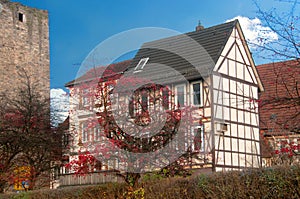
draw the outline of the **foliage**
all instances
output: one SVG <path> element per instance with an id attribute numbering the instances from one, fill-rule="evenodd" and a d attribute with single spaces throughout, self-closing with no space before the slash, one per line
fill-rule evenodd
<path id="1" fill-rule="evenodd" d="M 82 81 L 72 87 L 70 93 L 75 102 L 71 111 L 73 117 L 85 111 L 90 113 L 91 117 L 87 117 L 84 129 L 74 128 L 73 135 L 78 138 L 79 148 L 81 148 L 77 158 L 66 165 L 73 170 L 75 174 L 84 174 L 94 169 L 93 164 L 94 159 L 89 156 L 93 155 L 100 162 L 108 165 L 108 169 L 117 170 L 119 176 L 121 176 L 130 188 L 137 187 L 141 175 L 140 173 L 146 172 L 150 164 L 148 162 L 155 158 L 148 155 L 148 153 L 154 153 L 160 149 L 165 148 L 175 137 L 180 135 L 179 126 L 191 123 L 190 111 L 189 107 L 180 107 L 168 98 L 173 95 L 168 86 L 155 84 L 150 81 L 136 77 L 125 77 L 118 80 L 119 75 L 110 71 L 109 65 L 100 79 L 92 72 L 85 73 L 85 77 L 88 81 Z M 177 165 L 170 165 L 170 163 L 165 165 L 169 172 L 170 176 L 179 174 L 184 168 Z M 156 154 L 155 159 L 158 155 L 162 155 L 165 162 L 170 162 L 173 157 L 178 154 L 172 153 L 172 149 L 165 150 L 164 154 Z M 100 137 L 97 141 L 93 135 L 90 139 L 85 132 L 94 132 L 96 128 L 99 131 Z M 162 161 L 157 160 L 151 162 L 155 168 L 161 168 Z M 108 160 L 118 160 L 118 166 L 108 164 Z M 187 121 L 181 121 L 182 117 L 188 115 Z M 143 157 L 138 157 L 134 154 L 145 154 Z M 142 84 L 143 86 L 135 89 L 136 85 Z M 179 152 L 182 147 L 177 147 Z M 145 85 L 144 86 L 144 82 L 149 82 Z M 152 122 L 152 126 L 148 125 Z M 191 138 L 187 136 L 186 139 Z"/>
<path id="2" fill-rule="evenodd" d="M 273 159 L 273 164 L 276 165 L 291 165 L 299 163 L 298 161 L 300 148 L 300 144 L 294 142 L 287 139 L 285 140 L 280 140 L 278 144 L 280 145 L 279 149 L 275 149 Z"/>
<path id="3" fill-rule="evenodd" d="M 27 192 L 28 198 L 32 199 L 43 198 L 60 199 L 79 198 L 83 199 L 104 198 L 146 198 L 144 199 L 153 198 L 220 198 L 224 199 L 245 198 L 291 198 L 291 199 L 300 197 L 300 166 L 292 166 L 290 167 L 277 167 L 265 169 L 257 169 L 241 171 L 236 171 L 224 173 L 219 173 L 201 174 L 198 176 L 187 178 L 179 178 L 159 179 L 146 181 L 134 191 L 129 192 L 126 184 L 114 184 L 112 183 L 94 186 L 78 187 L 70 187 L 62 189 L 52 190 L 44 190 Z M 1 198 L 17 198 L 18 194 L 14 194 L 12 195 L 1 195 Z"/>
<path id="4" fill-rule="evenodd" d="M 191 171 L 188 170 L 184 168 L 184 166 L 183 162 L 179 161 L 182 159 L 178 158 L 180 159 L 163 168 L 156 174 L 158 174 L 164 177 L 170 177 L 179 176 L 186 177 L 191 175 Z"/>
<path id="5" fill-rule="evenodd" d="M 65 167 L 70 170 L 75 171 L 74 175 L 84 175 L 92 171 L 93 169 L 93 167 L 91 167 L 95 164 L 96 160 L 95 157 L 88 152 L 89 151 L 83 152 L 79 151 L 79 153 L 78 158 L 71 161 L 66 164 Z"/>
<path id="6" fill-rule="evenodd" d="M 61 149 L 61 143 L 60 136 L 50 127 L 50 113 L 48 96 L 46 91 L 38 85 L 26 71 L 25 69 L 18 67 L 19 83 L 19 88 L 12 93 L 5 92 L 0 94 L 1 101 L 0 120 L 0 190 L 3 191 L 3 189 L 21 180 L 26 180 L 17 177 L 15 171 L 24 166 L 30 168 L 30 176 L 23 176 L 23 178 L 27 178 L 30 182 L 30 189 L 42 186 L 49 185 L 49 173 L 51 170 L 51 161 L 57 160 L 59 157 L 59 152 Z M 45 181 L 39 180 L 43 176 Z"/>

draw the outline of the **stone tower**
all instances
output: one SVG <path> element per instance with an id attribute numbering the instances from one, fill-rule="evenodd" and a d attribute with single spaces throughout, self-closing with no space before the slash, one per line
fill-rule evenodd
<path id="1" fill-rule="evenodd" d="M 20 79 L 18 75 L 18 71 L 20 68 L 25 69 L 26 73 L 32 77 L 32 81 L 37 82 L 41 91 L 45 97 L 49 97 L 50 84 L 49 71 L 50 66 L 49 55 L 49 35 L 48 16 L 48 12 L 44 10 L 40 10 L 21 5 L 20 3 L 15 3 L 8 0 L 0 0 L 0 92 L 5 92 L 12 93 L 17 89 L 20 84 Z"/>

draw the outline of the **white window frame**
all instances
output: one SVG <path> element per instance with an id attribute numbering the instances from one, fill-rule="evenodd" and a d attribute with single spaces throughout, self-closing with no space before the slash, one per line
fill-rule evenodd
<path id="1" fill-rule="evenodd" d="M 203 106 L 203 98 L 202 85 L 202 81 L 194 81 L 196 82 L 191 82 L 190 85 L 190 102 L 192 106 L 196 106 L 200 107 L 198 106 Z M 194 98 L 193 85 L 195 84 L 199 84 L 200 91 L 199 89 L 200 95 L 200 102 L 199 104 L 195 104 L 194 102 Z"/>
<path id="2" fill-rule="evenodd" d="M 86 122 L 87 121 L 83 121 L 81 124 L 82 138 L 82 142 L 84 143 L 89 141 L 89 137 L 88 126 Z"/>
<path id="3" fill-rule="evenodd" d="M 197 125 L 198 126 L 194 126 L 191 128 L 191 132 L 193 136 L 193 138 L 196 138 L 196 135 L 194 135 L 194 130 L 196 129 L 200 129 L 201 131 L 200 130 L 200 135 L 201 143 L 200 148 L 199 150 L 195 150 L 195 146 L 194 139 L 193 139 L 191 147 L 192 148 L 192 152 L 204 152 L 205 146 L 204 131 L 204 130 L 203 126 Z"/>
<path id="4" fill-rule="evenodd" d="M 139 109 L 140 109 L 142 114 L 143 110 L 143 94 L 145 94 L 147 98 L 147 102 L 146 102 L 147 104 L 146 111 L 149 111 L 150 99 L 149 100 L 150 95 L 148 90 L 142 90 L 139 94 L 140 101 L 140 105 Z M 143 93 L 144 92 L 146 93 Z"/>
<path id="5" fill-rule="evenodd" d="M 172 93 L 172 89 L 168 86 L 167 86 L 161 90 L 162 102 L 161 104 L 163 108 L 167 108 L 166 109 L 166 110 L 170 110 L 172 105 L 172 97 L 171 99 Z M 164 95 L 163 95 L 165 91 L 168 91 L 168 102 L 167 107 L 164 106 L 164 101 L 163 103 L 164 99 Z"/>
<path id="6" fill-rule="evenodd" d="M 186 85 L 184 84 L 177 84 L 179 85 L 175 85 L 175 106 L 178 107 L 178 88 L 183 86 L 184 90 L 184 95 L 183 93 L 184 97 L 184 101 L 183 106 L 187 105 L 186 104 Z M 182 109 L 182 106 L 181 107 Z"/>
<path id="7" fill-rule="evenodd" d="M 149 57 L 144 58 L 140 59 L 139 63 L 137 65 L 134 70 L 134 73 L 142 71 L 144 67 L 147 63 L 149 59 Z"/>
<path id="8" fill-rule="evenodd" d="M 100 141 L 101 131 L 100 127 L 99 126 L 95 126 L 94 129 L 93 133 L 94 131 L 94 137 L 93 141 Z"/>
<path id="9" fill-rule="evenodd" d="M 118 110 L 119 106 L 119 98 L 118 93 L 112 91 L 115 89 L 115 86 L 111 85 L 113 84 L 109 84 L 105 86 L 108 88 L 106 88 L 107 94 L 108 99 L 106 100 L 109 100 L 111 104 L 111 108 L 117 108 Z M 115 102 L 114 103 L 114 104 L 111 103 Z M 113 110 L 115 109 L 111 109 Z"/>
<path id="10" fill-rule="evenodd" d="M 80 98 L 81 96 L 81 107 L 88 107 L 89 105 L 91 106 L 90 102 L 91 100 L 89 95 L 91 94 L 89 94 L 90 90 L 88 89 L 83 89 Z"/>

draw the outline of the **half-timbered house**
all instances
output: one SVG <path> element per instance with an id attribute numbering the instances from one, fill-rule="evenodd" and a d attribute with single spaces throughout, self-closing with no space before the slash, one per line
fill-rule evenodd
<path id="1" fill-rule="evenodd" d="M 239 23 L 237 20 L 207 28 L 198 26 L 195 31 L 150 42 L 143 44 L 134 58 L 118 78 L 130 77 L 139 79 L 138 85 L 131 88 L 126 87 L 127 91 L 132 89 L 132 96 L 123 97 L 119 94 L 119 101 L 125 101 L 127 109 L 125 115 L 132 119 L 142 115 L 146 112 L 149 114 L 161 111 L 174 111 L 179 110 L 182 114 L 187 106 L 191 117 L 185 121 L 182 129 L 183 134 L 174 146 L 185 150 L 188 154 L 181 163 L 187 168 L 202 169 L 209 171 L 220 171 L 249 168 L 257 168 L 261 166 L 261 157 L 258 106 L 258 92 L 263 91 L 263 87 Z M 84 117 L 79 115 L 70 116 L 70 123 L 77 121 L 78 123 L 72 126 L 78 127 L 74 144 L 88 141 L 91 137 L 85 137 L 86 132 L 83 125 Z M 96 104 L 92 109 L 103 110 L 103 103 Z M 68 88 L 73 88 L 74 82 L 66 84 Z M 114 162 L 114 169 L 119 170 L 118 163 Z M 149 84 L 157 86 L 155 88 L 147 85 Z M 146 126 L 152 122 L 148 120 Z"/>
<path id="2" fill-rule="evenodd" d="M 259 136 L 258 91 L 263 91 L 263 88 L 238 20 L 205 29 L 198 28 L 193 32 L 147 43 L 143 45 L 137 54 L 128 70 L 138 77 L 147 79 L 160 85 L 167 85 L 174 94 L 170 96 L 170 100 L 175 105 L 175 109 L 184 106 L 189 106 L 193 108 L 194 120 L 185 132 L 196 136 L 193 132 L 200 132 L 200 150 L 187 162 L 192 167 L 209 167 L 214 171 L 252 167 L 261 167 L 261 158 Z"/>

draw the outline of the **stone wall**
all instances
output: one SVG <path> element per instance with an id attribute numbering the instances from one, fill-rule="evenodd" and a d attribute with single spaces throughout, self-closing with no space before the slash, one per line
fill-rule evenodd
<path id="1" fill-rule="evenodd" d="M 44 10 L 40 10 L 21 5 L 20 3 L 15 3 L 8 0 L 0 0 L 0 3 L 2 8 L 0 12 L 0 80 L 0 92 L 13 93 L 21 84 L 21 79 L 18 74 L 19 68 L 24 68 L 28 74 L 32 77 L 31 79 L 38 84 L 45 97 L 49 97 L 50 81 L 49 77 L 50 75 L 49 70 L 50 66 L 49 55 L 49 35 L 48 16 L 48 12 Z"/>

